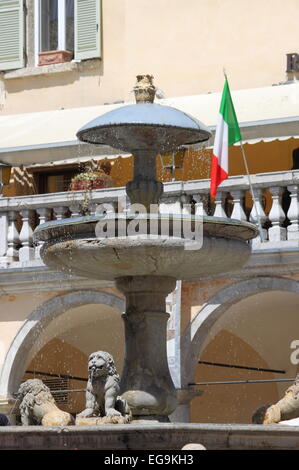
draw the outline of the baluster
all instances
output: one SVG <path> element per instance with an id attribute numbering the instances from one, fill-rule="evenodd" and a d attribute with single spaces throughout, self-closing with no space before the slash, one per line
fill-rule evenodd
<path id="1" fill-rule="evenodd" d="M 270 227 L 268 232 L 269 236 L 269 241 L 282 241 L 286 240 L 286 228 L 280 225 L 285 221 L 286 217 L 281 204 L 282 193 L 284 189 L 283 187 L 270 187 L 269 190 L 272 195 L 272 206 L 269 214 L 269 218 L 272 224 L 272 227 Z"/>
<path id="2" fill-rule="evenodd" d="M 225 212 L 224 207 L 226 196 L 226 192 L 222 192 L 218 191 L 216 196 L 215 203 L 215 208 L 214 217 L 218 217 L 227 218 L 227 216 Z"/>
<path id="3" fill-rule="evenodd" d="M 255 208 L 253 200 L 253 205 L 249 217 L 249 221 L 254 224 L 260 229 L 257 215 L 259 216 L 262 229 L 262 237 L 264 241 L 268 241 L 268 234 L 267 230 L 263 226 L 268 219 L 266 215 L 264 210 L 263 203 L 264 192 L 263 188 L 254 188 L 255 203 L 256 207 Z M 253 248 L 256 245 L 260 243 L 261 239 L 261 235 L 253 239 L 251 243 Z"/>
<path id="4" fill-rule="evenodd" d="M 180 197 L 181 209 L 181 213 L 186 215 L 190 215 L 191 213 L 191 202 L 190 204 L 191 197 L 186 194 L 182 194 Z"/>
<path id="5" fill-rule="evenodd" d="M 255 199 L 256 209 L 253 204 L 250 214 L 249 218 L 250 222 L 257 224 L 258 224 L 257 216 L 257 212 L 258 214 L 262 224 L 266 222 L 267 218 L 263 206 L 263 198 L 264 192 L 263 188 L 257 188 L 253 190 L 255 191 L 254 192 Z"/>
<path id="6" fill-rule="evenodd" d="M 19 250 L 19 261 L 24 262 L 34 259 L 35 251 L 33 247 L 33 231 L 31 227 L 30 220 L 34 213 L 32 210 L 25 209 L 20 211 L 20 214 L 22 218 L 22 226 L 19 237 L 22 246 Z"/>
<path id="7" fill-rule="evenodd" d="M 97 203 L 93 203 L 91 207 L 91 215 L 93 215 L 102 214 L 106 212 L 108 214 L 116 214 L 117 212 L 117 208 L 118 206 L 116 201 L 108 201 L 110 202 Z"/>
<path id="8" fill-rule="evenodd" d="M 37 208 L 36 211 L 38 215 L 39 221 L 38 225 L 40 225 L 46 222 L 50 219 L 51 211 L 51 209 L 49 208 Z"/>
<path id="9" fill-rule="evenodd" d="M 57 206 L 59 207 L 54 207 L 54 212 L 56 219 L 57 220 L 61 220 L 65 218 L 69 210 L 67 206 Z"/>
<path id="10" fill-rule="evenodd" d="M 287 187 L 290 193 L 291 200 L 287 215 L 291 223 L 287 228 L 287 236 L 288 240 L 299 240 L 299 185 L 292 185 Z"/>
<path id="11" fill-rule="evenodd" d="M 80 210 L 81 212 L 81 208 L 80 204 L 74 204 L 69 207 L 70 213 L 71 211 L 71 216 L 72 218 L 76 217 L 80 217 L 81 215 Z"/>
<path id="12" fill-rule="evenodd" d="M 114 202 L 117 214 L 118 213 L 126 212 L 127 208 L 127 199 L 129 199 L 125 196 L 121 196 L 115 201 Z"/>
<path id="13" fill-rule="evenodd" d="M 47 208 L 37 208 L 36 211 L 38 215 L 39 219 L 39 224 L 37 225 L 40 225 L 46 222 L 50 219 L 51 211 L 51 209 Z M 38 241 L 35 248 L 35 258 L 38 259 L 40 258 L 40 250 L 44 242 L 42 241 Z"/>
<path id="14" fill-rule="evenodd" d="M 4 263 L 6 259 L 7 247 L 8 225 L 8 213 L 6 212 L 2 212 L 0 216 L 0 264 L 2 260 Z"/>
<path id="15" fill-rule="evenodd" d="M 97 208 L 98 204 L 94 202 L 91 202 L 89 205 L 89 215 L 95 215 L 96 213 Z"/>
<path id="16" fill-rule="evenodd" d="M 8 214 L 9 223 L 7 237 L 7 254 L 6 254 L 9 261 L 13 261 L 18 259 L 18 252 L 17 248 L 20 244 L 19 233 L 16 227 L 16 221 L 18 213 L 15 211 L 9 211 Z"/>
<path id="17" fill-rule="evenodd" d="M 201 194 L 196 194 L 192 196 L 194 201 L 195 201 L 195 215 L 200 216 L 207 216 L 207 213 L 205 209 L 206 201 L 206 200 L 208 196 L 205 194 L 203 193 L 199 193 Z"/>
<path id="18" fill-rule="evenodd" d="M 175 196 L 171 197 L 162 197 L 160 200 L 159 208 L 159 212 L 162 214 L 180 214 L 181 212 L 181 202 L 179 197 Z"/>
<path id="19" fill-rule="evenodd" d="M 231 214 L 231 218 L 243 221 L 246 221 L 247 219 L 244 209 L 244 203 L 245 191 L 243 190 L 234 190 L 230 191 L 230 193 L 233 198 L 233 209 Z"/>

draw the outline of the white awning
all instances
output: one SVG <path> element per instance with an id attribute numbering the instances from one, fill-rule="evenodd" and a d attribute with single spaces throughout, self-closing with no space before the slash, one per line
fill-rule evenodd
<path id="1" fill-rule="evenodd" d="M 264 143 L 275 141 L 283 141 L 291 139 L 299 139 L 299 135 L 295 135 L 291 136 L 287 136 L 275 137 L 261 138 L 245 140 L 242 141 L 243 144 L 251 144 L 249 145 L 256 144 L 262 142 L 266 142 Z M 240 144 L 242 143 L 238 142 L 233 145 L 235 146 L 240 146 Z"/>
<path id="2" fill-rule="evenodd" d="M 76 133 L 84 124 L 101 115 L 124 104 L 98 106 L 32 113 L 0 116 L 0 162 L 8 163 L 14 166 L 22 164 L 40 163 L 77 158 L 92 157 L 98 158 L 119 155 L 128 155 L 103 145 L 94 146 L 77 142 Z M 291 84 L 243 90 L 231 91 L 244 142 L 256 143 L 262 140 L 294 137 L 299 135 L 299 85 L 295 82 Z M 201 121 L 214 132 L 220 104 L 221 92 L 199 95 L 171 98 L 155 101 L 159 103 L 174 107 L 188 113 Z M 211 139 L 207 145 L 213 144 Z"/>
<path id="3" fill-rule="evenodd" d="M 286 135 L 288 136 L 283 136 L 279 137 L 275 136 L 276 137 L 269 137 L 250 139 L 243 139 L 241 144 L 247 144 L 252 145 L 257 144 L 262 142 L 266 143 L 276 141 L 284 141 L 292 139 L 295 139 L 299 140 L 299 135 Z M 213 149 L 212 140 L 211 138 L 207 145 L 203 146 L 207 149 Z M 240 146 L 241 142 L 237 142 L 232 145 L 236 146 Z"/>
<path id="4" fill-rule="evenodd" d="M 27 169 L 46 168 L 48 169 L 53 167 L 66 165 L 70 166 L 71 165 L 76 165 L 89 162 L 92 160 L 95 162 L 105 159 L 115 160 L 120 157 L 123 158 L 131 157 L 131 154 L 117 153 L 115 154 L 114 153 L 110 154 L 97 156 L 91 155 L 86 157 L 78 156 L 74 158 L 71 158 L 41 163 L 39 162 L 34 163 L 26 164 Z"/>

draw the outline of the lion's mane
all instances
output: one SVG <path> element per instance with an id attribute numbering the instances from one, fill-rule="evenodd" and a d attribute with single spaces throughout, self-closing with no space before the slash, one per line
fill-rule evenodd
<path id="1" fill-rule="evenodd" d="M 17 395 L 20 402 L 19 406 L 22 423 L 28 425 L 40 424 L 45 425 L 68 425 L 73 423 L 73 419 L 70 414 L 59 409 L 56 405 L 55 400 L 51 393 L 50 389 L 39 379 L 29 379 L 20 385 Z"/>

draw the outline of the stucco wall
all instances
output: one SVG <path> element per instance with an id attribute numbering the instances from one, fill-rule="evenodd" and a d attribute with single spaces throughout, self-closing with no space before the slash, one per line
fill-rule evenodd
<path id="1" fill-rule="evenodd" d="M 258 384 L 242 384 L 199 386 L 195 386 L 204 392 L 202 396 L 193 399 L 191 403 L 191 422 L 237 423 L 251 423 L 251 418 L 255 410 L 265 403 L 275 403 L 279 398 L 276 383 Z M 229 364 L 245 365 L 264 368 L 270 367 L 257 352 L 247 343 L 228 331 L 222 330 L 207 346 L 200 358 L 203 361 L 212 361 Z M 195 376 L 195 382 L 208 382 L 242 380 L 253 380 L 274 379 L 275 375 L 270 373 L 210 366 L 199 364 Z"/>
<path id="2" fill-rule="evenodd" d="M 102 0 L 103 46 L 102 57 L 93 69 L 86 67 L 79 71 L 5 80 L 6 97 L 2 113 L 9 114 L 94 105 L 132 99 L 131 91 L 138 73 L 152 73 L 155 77 L 156 85 L 163 90 L 167 97 L 197 94 L 221 90 L 223 85 L 223 66 L 229 75 L 232 89 L 250 88 L 268 86 L 285 80 L 286 53 L 298 52 L 297 29 L 298 5 L 297 0 L 262 2 L 255 0 L 200 0 L 124 0 Z"/>
<path id="3" fill-rule="evenodd" d="M 0 323 L 1 327 L 0 344 L 0 371 L 3 364 L 6 353 L 17 332 L 21 327 L 32 312 L 40 305 L 47 300 L 58 294 L 56 292 L 46 293 L 40 293 L 36 292 L 35 294 L 29 293 L 30 294 L 7 295 L 2 295 L 0 298 Z"/>

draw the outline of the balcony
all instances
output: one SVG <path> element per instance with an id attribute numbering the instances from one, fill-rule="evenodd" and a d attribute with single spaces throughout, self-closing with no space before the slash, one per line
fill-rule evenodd
<path id="1" fill-rule="evenodd" d="M 249 192 L 248 176 L 233 176 L 224 181 L 219 188 L 215 204 L 211 204 L 209 198 L 209 180 L 164 183 L 165 191 L 160 204 L 160 211 L 164 213 L 170 212 L 187 211 L 200 215 L 211 215 L 246 220 L 258 224 L 256 212 L 259 214 L 262 226 L 263 242 L 259 237 L 252 241 L 252 256 L 242 272 L 232 274 L 233 277 L 244 277 L 257 273 L 271 274 L 275 272 L 280 275 L 299 272 L 299 195 L 299 170 L 269 173 L 251 174 L 252 183 L 255 191 L 256 207 L 252 207 L 252 201 Z M 0 287 L 3 293 L 26 292 L 32 288 L 32 283 L 39 281 L 39 290 L 62 289 L 81 287 L 85 280 L 50 271 L 43 263 L 40 257 L 41 244 L 33 245 L 33 232 L 36 227 L 48 220 L 58 220 L 68 217 L 77 217 L 87 202 L 90 214 L 96 213 L 99 204 L 109 203 L 123 211 L 126 205 L 126 197 L 124 188 L 108 188 L 89 192 L 77 191 L 6 198 L 0 198 Z M 89 286 L 93 283 L 98 287 L 110 287 L 113 283 L 88 280 Z"/>

